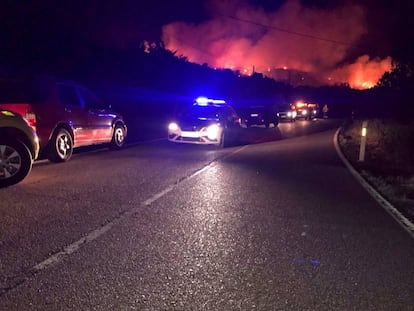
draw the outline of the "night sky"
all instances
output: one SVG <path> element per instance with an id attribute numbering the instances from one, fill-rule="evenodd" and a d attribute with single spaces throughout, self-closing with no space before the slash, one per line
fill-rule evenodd
<path id="1" fill-rule="evenodd" d="M 144 40 L 156 42 L 161 40 L 163 33 L 163 26 L 176 22 L 182 22 L 188 25 L 197 25 L 217 17 L 217 3 L 225 3 L 236 8 L 246 7 L 268 14 L 276 13 L 287 2 L 278 0 L 222 1 L 209 0 L 203 1 L 194 1 L 180 0 L 176 1 L 98 0 L 78 0 L 66 1 L 46 0 L 34 2 L 9 0 L 1 2 L 0 15 L 0 29 L 1 58 L 3 63 L 9 59 L 42 58 L 51 53 L 59 53 L 62 49 L 73 50 L 73 54 L 83 53 L 93 47 L 107 47 L 124 49 L 138 44 Z M 347 48 L 347 57 L 354 58 L 365 53 L 373 57 L 384 57 L 412 58 L 413 50 L 409 49 L 413 38 L 413 21 L 408 0 L 387 1 L 383 0 L 371 0 L 351 1 L 305 0 L 303 1 L 288 1 L 300 3 L 301 8 L 333 11 L 339 6 L 357 4 L 363 8 L 366 31 Z M 295 29 L 294 25 L 282 25 L 278 26 L 298 33 L 305 32 L 309 29 Z M 326 34 L 311 33 L 311 35 L 325 37 Z M 338 38 L 326 38 L 334 40 Z"/>

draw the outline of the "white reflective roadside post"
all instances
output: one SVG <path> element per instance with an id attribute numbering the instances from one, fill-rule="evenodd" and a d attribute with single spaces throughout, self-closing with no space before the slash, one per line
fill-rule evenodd
<path id="1" fill-rule="evenodd" d="M 363 162 L 365 158 L 366 140 L 367 131 L 368 121 L 364 121 L 362 122 L 361 139 L 360 150 L 359 157 L 359 161 L 362 162 Z"/>

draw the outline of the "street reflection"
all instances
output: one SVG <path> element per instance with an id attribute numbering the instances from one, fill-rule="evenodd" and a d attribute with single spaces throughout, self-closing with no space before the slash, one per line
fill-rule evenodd
<path id="1" fill-rule="evenodd" d="M 234 217 L 235 201 L 231 199 L 231 193 L 226 193 L 226 183 L 228 183 L 228 172 L 219 164 L 214 164 L 193 178 L 189 179 L 187 186 L 191 191 L 186 198 L 177 199 L 175 212 L 179 214 L 179 217 L 172 217 L 179 222 L 169 223 L 174 236 L 179 237 L 169 247 L 169 261 L 171 282 L 178 283 L 183 291 L 189 293 L 196 291 L 209 291 L 213 288 L 216 293 L 227 291 L 226 279 L 235 274 L 234 254 L 237 244 L 236 234 L 240 228 L 240 219 Z"/>

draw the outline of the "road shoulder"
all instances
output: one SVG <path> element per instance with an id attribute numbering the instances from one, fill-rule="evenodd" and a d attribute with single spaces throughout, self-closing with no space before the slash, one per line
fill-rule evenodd
<path id="1" fill-rule="evenodd" d="M 343 153 L 339 145 L 338 138 L 341 128 L 338 128 L 334 136 L 333 142 L 337 153 L 340 158 L 344 164 L 350 172 L 355 178 L 368 192 L 378 203 L 381 207 L 385 209 L 398 223 L 402 227 L 414 238 L 414 223 L 412 222 L 406 217 L 385 198 L 369 183 L 364 179 L 361 175 L 351 164 L 347 159 Z"/>

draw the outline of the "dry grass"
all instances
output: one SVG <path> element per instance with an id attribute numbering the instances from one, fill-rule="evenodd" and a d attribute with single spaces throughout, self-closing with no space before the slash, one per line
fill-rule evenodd
<path id="1" fill-rule="evenodd" d="M 406 124 L 400 124 L 394 121 L 373 119 L 368 121 L 366 152 L 365 160 L 362 162 L 358 161 L 361 137 L 362 120 L 357 120 L 344 126 L 341 131 L 339 137 L 339 143 L 344 154 L 351 163 L 365 178 L 372 185 L 398 209 L 407 217 L 414 222 L 414 123 Z"/>

